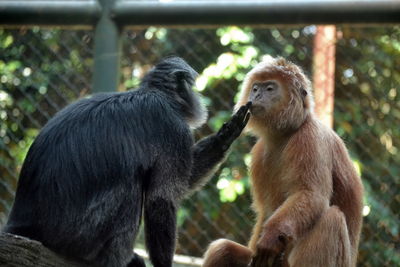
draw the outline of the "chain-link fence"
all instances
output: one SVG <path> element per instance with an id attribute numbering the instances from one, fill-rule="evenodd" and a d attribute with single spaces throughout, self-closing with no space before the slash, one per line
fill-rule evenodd
<path id="1" fill-rule="evenodd" d="M 195 133 L 197 138 L 210 134 L 220 127 L 229 117 L 242 81 L 247 71 L 266 54 L 285 57 L 302 66 L 313 80 L 320 78 L 319 71 L 329 64 L 333 64 L 334 112 L 334 128 L 347 144 L 354 162 L 361 174 L 365 188 L 364 224 L 359 256 L 359 266 L 396 266 L 400 265 L 399 219 L 400 197 L 399 189 L 400 177 L 400 90 L 400 26 L 368 27 L 337 26 L 333 35 L 328 38 L 335 51 L 323 61 L 315 60 L 317 27 L 311 25 L 302 27 L 244 27 L 164 28 L 149 27 L 123 31 L 122 81 L 118 90 L 125 90 L 136 87 L 144 73 L 155 63 L 165 56 L 176 55 L 183 57 L 200 73 L 196 88 L 202 93 L 209 110 L 209 122 Z M 0 222 L 4 223 L 11 206 L 20 168 L 29 146 L 40 129 L 53 114 L 72 101 L 90 93 L 93 59 L 93 33 L 88 31 L 30 28 L 0 29 Z M 227 160 L 207 185 L 184 202 L 178 214 L 179 238 L 177 253 L 201 257 L 209 243 L 222 236 L 246 245 L 255 219 L 251 204 L 248 175 L 249 152 L 256 139 L 246 135 L 236 141 Z M 143 237 L 139 236 L 136 247 L 143 247 Z"/>

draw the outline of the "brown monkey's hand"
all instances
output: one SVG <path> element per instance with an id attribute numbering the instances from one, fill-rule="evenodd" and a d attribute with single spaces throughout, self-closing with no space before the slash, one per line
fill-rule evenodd
<path id="1" fill-rule="evenodd" d="M 247 104 L 240 107 L 240 108 L 232 117 L 228 122 L 224 123 L 220 130 L 216 133 L 218 138 L 222 144 L 222 148 L 224 151 L 228 149 L 234 140 L 239 136 L 246 125 L 250 117 L 249 109 L 251 105 L 251 102 L 248 102 Z"/>
<path id="2" fill-rule="evenodd" d="M 264 230 L 257 244 L 257 250 L 250 264 L 250 267 L 278 267 L 282 265 L 282 256 L 285 249 L 288 241 L 288 237 L 284 234 L 278 231 L 268 231 Z"/>

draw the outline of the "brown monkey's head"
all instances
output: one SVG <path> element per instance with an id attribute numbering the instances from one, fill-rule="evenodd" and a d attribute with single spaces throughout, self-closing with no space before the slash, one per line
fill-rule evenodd
<path id="1" fill-rule="evenodd" d="M 250 111 L 252 115 L 248 126 L 257 134 L 264 134 L 266 130 L 276 130 L 280 132 L 292 131 L 300 127 L 313 110 L 313 99 L 311 91 L 311 83 L 300 68 L 294 64 L 280 57 L 278 58 L 269 58 L 256 65 L 247 75 L 244 82 L 239 101 L 236 106 L 237 108 L 245 104 L 249 101 L 253 101 Z"/>

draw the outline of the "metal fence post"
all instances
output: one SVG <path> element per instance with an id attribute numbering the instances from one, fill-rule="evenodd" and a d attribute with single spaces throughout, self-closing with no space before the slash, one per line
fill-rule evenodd
<path id="1" fill-rule="evenodd" d="M 95 28 L 94 47 L 94 62 L 93 85 L 92 92 L 98 92 L 117 91 L 119 80 L 119 73 L 121 49 L 121 44 L 120 39 L 121 33 L 121 29 L 111 17 L 111 9 L 115 2 L 115 0 L 97 0 L 102 7 L 102 14 Z"/>

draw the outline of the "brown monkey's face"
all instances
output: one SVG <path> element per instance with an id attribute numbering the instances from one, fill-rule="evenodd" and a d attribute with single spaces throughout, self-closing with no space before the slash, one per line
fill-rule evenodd
<path id="1" fill-rule="evenodd" d="M 277 80 L 268 80 L 263 82 L 255 81 L 252 85 L 250 93 L 249 100 L 252 104 L 250 111 L 253 116 L 260 116 L 265 115 L 271 111 L 277 108 L 284 99 L 284 93 L 280 84 Z"/>

